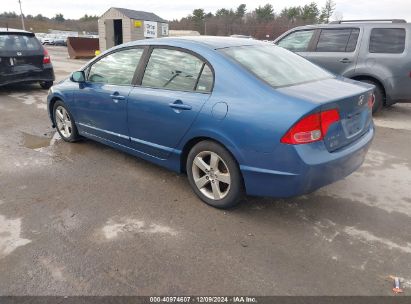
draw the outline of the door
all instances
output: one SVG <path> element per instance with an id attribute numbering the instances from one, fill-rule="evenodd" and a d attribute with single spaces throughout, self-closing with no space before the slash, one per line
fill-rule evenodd
<path id="1" fill-rule="evenodd" d="M 87 78 L 85 83 L 79 85 L 79 90 L 75 91 L 74 101 L 76 117 L 80 130 L 99 137 L 118 143 L 129 144 L 129 138 L 127 120 L 127 102 L 135 72 L 143 52 L 143 48 L 130 48 L 121 50 L 111 53 L 97 61 L 87 68 Z"/>
<path id="2" fill-rule="evenodd" d="M 115 46 L 114 31 L 114 20 L 110 19 L 106 19 L 105 21 L 104 19 L 105 33 L 105 37 L 101 37 L 104 38 L 106 43 L 105 49 L 109 49 Z"/>
<path id="3" fill-rule="evenodd" d="M 114 31 L 114 46 L 119 45 L 123 43 L 123 35 L 122 20 L 120 19 L 116 19 L 113 21 Z"/>
<path id="4" fill-rule="evenodd" d="M 319 35 L 312 52 L 309 53 L 305 58 L 313 62 L 338 75 L 346 75 L 346 74 L 354 71 L 358 55 L 359 47 L 357 49 L 357 42 L 359 41 L 360 29 L 358 28 L 340 28 L 336 29 L 321 29 Z"/>
<path id="5" fill-rule="evenodd" d="M 141 86 L 134 87 L 129 95 L 128 110 L 128 121 L 131 143 L 134 148 L 144 153 L 163 159 L 167 158 L 191 126 L 205 102 L 209 99 L 213 84 L 213 73 L 209 64 L 196 55 L 177 49 L 157 47 L 153 49 L 141 81 Z"/>

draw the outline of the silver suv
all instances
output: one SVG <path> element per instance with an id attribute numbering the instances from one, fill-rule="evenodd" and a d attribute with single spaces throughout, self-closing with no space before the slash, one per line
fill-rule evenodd
<path id="1" fill-rule="evenodd" d="M 356 20 L 332 22 L 328 24 L 321 24 L 297 27 L 286 32 L 275 40 L 276 44 L 289 50 L 293 51 L 336 74 L 375 85 L 375 101 L 373 109 L 374 114 L 384 106 L 388 106 L 398 102 L 411 102 L 411 24 L 403 20 L 394 19 L 390 20 Z"/>

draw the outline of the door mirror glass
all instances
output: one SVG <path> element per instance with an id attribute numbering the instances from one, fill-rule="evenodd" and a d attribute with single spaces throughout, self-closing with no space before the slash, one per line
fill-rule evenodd
<path id="1" fill-rule="evenodd" d="M 77 71 L 73 73 L 71 77 L 71 80 L 74 82 L 80 83 L 85 81 L 85 76 L 83 71 Z"/>

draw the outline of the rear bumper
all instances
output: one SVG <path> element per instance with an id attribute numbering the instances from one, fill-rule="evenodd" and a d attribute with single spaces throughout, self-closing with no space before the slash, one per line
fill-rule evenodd
<path id="1" fill-rule="evenodd" d="M 55 79 L 54 71 L 52 66 L 39 70 L 35 70 L 29 71 L 22 73 L 11 74 L 3 75 L 5 74 L 0 74 L 0 86 L 9 85 L 7 84 L 24 83 L 32 82 L 47 81 L 54 81 Z"/>
<path id="2" fill-rule="evenodd" d="M 312 144 L 295 146 L 299 159 L 294 161 L 293 166 L 297 163 L 298 173 L 269 170 L 246 166 L 240 166 L 243 176 L 247 193 L 248 195 L 278 197 L 291 197 L 305 194 L 341 179 L 349 175 L 361 166 L 374 136 L 374 126 L 368 132 L 354 143 L 340 151 L 330 153 L 326 149 L 323 142 L 319 142 Z"/>

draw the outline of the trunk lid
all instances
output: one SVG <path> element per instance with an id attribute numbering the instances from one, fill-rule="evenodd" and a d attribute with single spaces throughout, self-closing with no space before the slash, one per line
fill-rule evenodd
<path id="1" fill-rule="evenodd" d="M 276 89 L 282 93 L 300 99 L 313 104 L 316 106 L 314 112 L 332 109 L 338 109 L 341 120 L 335 123 L 330 126 L 324 139 L 324 143 L 328 151 L 332 152 L 350 144 L 358 139 L 368 131 L 372 122 L 372 113 L 368 106 L 368 99 L 373 93 L 374 86 L 344 78 L 333 78 Z"/>

